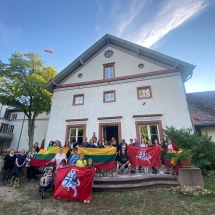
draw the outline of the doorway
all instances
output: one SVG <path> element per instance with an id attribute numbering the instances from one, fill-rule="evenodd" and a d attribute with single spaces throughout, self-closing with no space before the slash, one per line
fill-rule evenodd
<path id="1" fill-rule="evenodd" d="M 102 136 L 106 139 L 104 140 L 110 141 L 113 136 L 117 141 L 117 143 L 119 139 L 118 136 L 118 126 L 106 126 L 108 127 L 103 127 L 103 134 Z"/>
<path id="2" fill-rule="evenodd" d="M 113 137 L 116 139 L 117 143 L 120 143 L 122 139 L 121 132 L 121 122 L 115 122 L 113 123 L 99 123 L 99 139 L 101 139 L 102 137 L 106 138 L 104 139 L 108 141 Z"/>

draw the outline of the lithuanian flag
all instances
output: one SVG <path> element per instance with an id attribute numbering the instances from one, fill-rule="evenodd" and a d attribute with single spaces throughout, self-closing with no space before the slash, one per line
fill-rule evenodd
<path id="1" fill-rule="evenodd" d="M 79 154 L 82 153 L 84 154 L 84 159 L 87 161 L 91 157 L 97 170 L 101 171 L 104 170 L 109 170 L 115 168 L 116 150 L 116 148 L 115 147 L 111 148 L 88 148 L 78 147 L 78 152 Z"/>
<path id="2" fill-rule="evenodd" d="M 54 147 L 49 150 L 45 150 L 41 149 L 38 154 L 31 159 L 31 165 L 34 166 L 39 166 L 37 167 L 45 166 L 48 162 L 52 160 L 59 151 L 59 147 Z M 67 148 L 63 148 L 63 151 L 66 155 L 68 151 L 68 149 Z"/>
<path id="3" fill-rule="evenodd" d="M 40 147 L 40 151 L 42 149 L 44 149 L 45 145 L 45 133 L 42 138 L 42 142 Z"/>

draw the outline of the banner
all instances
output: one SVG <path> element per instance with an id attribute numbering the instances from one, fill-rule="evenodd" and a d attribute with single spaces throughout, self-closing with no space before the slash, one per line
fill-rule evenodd
<path id="1" fill-rule="evenodd" d="M 84 154 L 84 158 L 87 162 L 88 158 L 92 158 L 95 166 L 98 171 L 107 170 L 109 170 L 115 168 L 116 162 L 116 147 L 110 148 L 88 148 L 78 147 L 78 153 L 82 153 Z"/>
<path id="2" fill-rule="evenodd" d="M 42 142 L 40 147 L 40 151 L 42 149 L 44 149 L 45 145 L 45 141 L 46 137 L 45 139 L 45 133 L 42 138 Z"/>
<path id="3" fill-rule="evenodd" d="M 159 146 L 149 147 L 144 147 L 130 146 L 129 144 L 128 149 L 128 154 L 132 165 L 135 166 L 155 167 L 160 166 L 160 161 L 161 151 Z"/>
<path id="4" fill-rule="evenodd" d="M 48 162 L 52 160 L 59 151 L 59 147 L 54 147 L 49 150 L 45 150 L 41 149 L 36 156 L 34 156 L 31 160 L 31 165 L 34 166 L 39 166 L 37 167 L 45 166 Z M 63 148 L 63 151 L 66 155 L 68 151 L 68 148 Z"/>
<path id="5" fill-rule="evenodd" d="M 54 198 L 66 198 L 79 200 L 83 201 L 84 200 L 91 200 L 92 198 L 92 183 L 95 171 L 95 169 L 84 168 L 72 167 L 68 167 L 66 168 L 58 169 L 56 173 L 55 180 L 54 194 Z"/>

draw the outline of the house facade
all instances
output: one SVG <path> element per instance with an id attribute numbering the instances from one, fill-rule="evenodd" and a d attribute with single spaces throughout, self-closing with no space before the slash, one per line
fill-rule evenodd
<path id="1" fill-rule="evenodd" d="M 172 125 L 179 129 L 183 127 L 188 128 L 192 128 L 192 123 L 187 104 L 184 86 L 184 82 L 190 78 L 195 67 L 190 64 L 143 47 L 135 44 L 107 34 L 98 41 L 63 70 L 53 79 L 43 87 L 53 93 L 53 97 L 51 111 L 48 126 L 46 145 L 49 140 L 71 141 L 74 139 L 81 143 L 85 136 L 90 139 L 95 131 L 98 138 L 105 137 L 108 141 L 114 136 L 119 143 L 124 138 L 128 143 L 130 138 L 136 137 L 140 140 L 142 136 L 147 139 L 160 139 L 164 137 L 163 128 Z"/>
<path id="2" fill-rule="evenodd" d="M 15 151 L 19 151 L 23 149 L 27 150 L 29 149 L 28 142 L 28 122 L 27 118 L 24 113 L 17 108 L 13 108 L 0 104 L 0 153 L 7 153 L 10 149 L 14 149 Z M 38 116 L 35 121 L 35 127 L 34 142 L 38 142 L 41 143 L 43 134 L 46 134 L 48 125 L 49 116 L 45 113 L 43 113 Z"/>

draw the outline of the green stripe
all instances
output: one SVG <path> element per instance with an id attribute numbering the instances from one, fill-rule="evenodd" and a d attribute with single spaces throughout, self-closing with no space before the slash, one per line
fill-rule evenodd
<path id="1" fill-rule="evenodd" d="M 116 155 L 114 154 L 110 155 L 104 155 L 100 156 L 92 155 L 84 155 L 84 158 L 86 161 L 90 158 L 92 158 L 94 163 L 101 163 L 115 161 L 116 157 Z"/>
<path id="2" fill-rule="evenodd" d="M 33 158 L 40 160 L 50 160 L 54 158 L 56 154 L 55 153 L 52 153 L 48 154 L 38 154 Z"/>
<path id="3" fill-rule="evenodd" d="M 168 160 L 171 160 L 175 155 L 175 153 L 168 153 L 164 155 L 164 158 Z"/>

